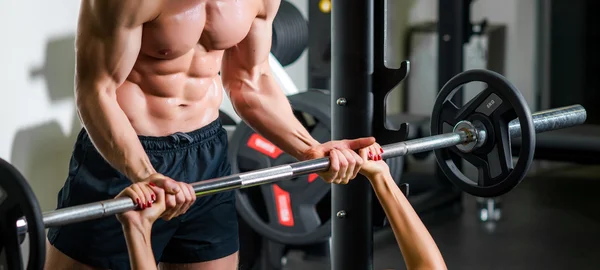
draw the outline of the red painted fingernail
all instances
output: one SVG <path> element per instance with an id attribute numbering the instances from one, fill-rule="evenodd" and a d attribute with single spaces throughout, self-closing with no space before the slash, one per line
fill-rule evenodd
<path id="1" fill-rule="evenodd" d="M 382 154 L 384 151 L 381 147 L 380 150 Z"/>
<path id="2" fill-rule="evenodd" d="M 149 200 L 147 203 L 147 207 L 151 207 L 152 205 L 152 204 Z"/>
<path id="3" fill-rule="evenodd" d="M 151 198 L 154 202 L 156 199 L 154 194 L 151 194 Z"/>
<path id="4" fill-rule="evenodd" d="M 156 185 L 154 183 L 150 182 L 149 181 L 149 185 L 155 187 Z"/>
<path id="5" fill-rule="evenodd" d="M 138 206 L 142 205 L 141 204 L 140 200 L 138 197 L 136 200 Z"/>
<path id="6" fill-rule="evenodd" d="M 372 153 L 370 151 L 368 154 L 369 159 L 370 158 L 372 157 Z"/>

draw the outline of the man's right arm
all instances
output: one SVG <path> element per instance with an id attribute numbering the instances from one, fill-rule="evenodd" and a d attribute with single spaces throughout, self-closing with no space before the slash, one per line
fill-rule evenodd
<path id="1" fill-rule="evenodd" d="M 127 0 L 83 0 L 81 6 L 78 23 L 76 46 L 76 62 L 75 91 L 78 113 L 81 120 L 95 146 L 106 161 L 134 182 L 143 180 L 156 172 L 150 162 L 129 120 L 117 102 L 116 90 L 125 80 L 131 71 L 140 51 L 142 35 L 142 25 L 156 16 L 157 6 L 161 1 Z"/>

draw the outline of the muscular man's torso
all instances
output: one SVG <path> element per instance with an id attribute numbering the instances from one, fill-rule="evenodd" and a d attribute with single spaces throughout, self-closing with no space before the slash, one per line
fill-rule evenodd
<path id="1" fill-rule="evenodd" d="M 139 135 L 163 136 L 177 132 L 188 132 L 204 126 L 217 119 L 220 105 L 222 101 L 223 86 L 219 76 L 224 50 L 233 47 L 245 38 L 252 24 L 261 14 L 264 0 L 165 0 L 155 19 L 144 24 L 141 49 L 133 69 L 125 81 L 117 90 L 117 101 Z"/>

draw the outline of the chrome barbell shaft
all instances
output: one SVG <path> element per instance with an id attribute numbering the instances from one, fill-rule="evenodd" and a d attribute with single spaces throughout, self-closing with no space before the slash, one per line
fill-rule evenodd
<path id="1" fill-rule="evenodd" d="M 236 174 L 194 183 L 192 185 L 197 196 L 204 196 L 221 192 L 266 184 L 289 179 L 295 176 L 324 171 L 329 168 L 329 158 L 321 158 L 312 160 L 304 161 Z M 135 209 L 133 201 L 129 198 L 121 198 L 102 201 L 50 211 L 43 214 L 44 223 L 46 227 L 55 227 L 105 217 Z M 382 158 L 386 159 L 411 154 L 430 151 L 469 142 L 476 139 L 463 131 L 444 134 L 411 140 L 382 146 L 384 150 Z M 533 122 L 536 133 L 566 128 L 584 123 L 586 118 L 586 110 L 580 105 L 571 106 L 543 111 L 533 114 Z M 519 137 L 521 133 L 519 122 L 515 119 L 509 123 L 509 132 L 512 138 Z M 25 222 L 20 219 L 19 226 L 21 231 L 25 231 Z"/>

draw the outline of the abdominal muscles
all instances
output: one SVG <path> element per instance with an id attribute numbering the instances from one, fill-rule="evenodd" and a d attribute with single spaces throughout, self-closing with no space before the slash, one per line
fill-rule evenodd
<path id="1" fill-rule="evenodd" d="M 223 51 L 216 51 L 206 52 L 199 44 L 194 49 L 179 56 L 174 56 L 170 59 L 159 59 L 142 54 L 139 58 L 127 80 L 117 90 L 117 99 L 120 106 L 127 116 L 138 135 L 153 136 L 164 136 L 178 132 L 190 132 L 206 125 L 218 118 L 218 110 L 222 100 L 222 84 L 218 73 L 220 68 Z"/>

